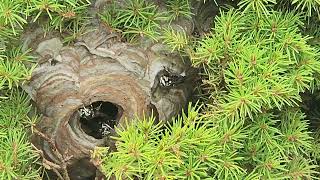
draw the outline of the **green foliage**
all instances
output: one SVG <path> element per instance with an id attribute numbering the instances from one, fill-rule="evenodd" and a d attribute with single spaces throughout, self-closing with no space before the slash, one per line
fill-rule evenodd
<path id="1" fill-rule="evenodd" d="M 173 27 L 169 27 L 165 29 L 164 30 L 163 35 L 162 40 L 163 38 L 163 43 L 167 44 L 171 50 L 173 53 L 173 51 L 184 52 L 188 47 L 190 43 L 189 44 L 189 39 L 186 33 L 182 28 L 181 31 L 177 31 L 172 28 Z"/>
<path id="2" fill-rule="evenodd" d="M 107 7 L 107 8 L 101 16 L 103 21 L 112 28 L 121 30 L 129 41 L 133 40 L 137 37 L 146 36 L 151 38 L 155 40 L 156 38 L 157 32 L 160 27 L 160 22 L 163 17 L 158 11 L 158 7 L 153 4 L 142 0 L 126 0 L 123 4 L 119 4 L 115 1 L 113 1 L 113 4 Z"/>
<path id="3" fill-rule="evenodd" d="M 168 125 L 159 124 L 155 125 L 153 119 L 135 119 L 134 123 L 127 124 L 125 129 L 121 128 L 117 129 L 118 137 L 115 137 L 117 150 L 116 152 L 107 153 L 108 149 L 99 147 L 95 151 L 93 158 L 97 158 L 102 162 L 101 169 L 108 179 L 114 177 L 117 179 L 133 179 L 137 177 L 140 179 L 204 179 L 208 178 L 223 179 L 291 179 L 316 178 L 316 174 L 314 162 L 306 156 L 307 150 L 309 152 L 312 139 L 309 135 L 303 114 L 294 112 L 285 113 L 285 117 L 281 119 L 281 115 L 275 116 L 269 113 L 256 118 L 255 122 L 245 127 L 241 124 L 229 123 L 224 120 L 217 121 L 215 118 L 200 115 L 195 107 L 189 106 L 188 113 L 181 116 Z"/>
<path id="4" fill-rule="evenodd" d="M 267 4 L 269 3 L 276 4 L 276 0 L 241 0 L 238 5 L 239 5 L 239 8 L 244 8 L 244 10 L 243 12 L 245 13 L 251 10 L 256 12 L 258 15 L 265 14 L 269 14 L 269 11 L 267 9 Z"/>
<path id="5" fill-rule="evenodd" d="M 21 8 L 20 7 L 20 2 L 16 1 L 6 0 L 2 0 L 0 6 L 0 10 L 1 26 L 9 26 L 12 30 L 13 34 L 16 34 L 16 28 L 18 27 L 22 28 L 22 25 L 27 23 L 27 22 L 23 17 L 24 14 L 20 12 Z"/>
<path id="6" fill-rule="evenodd" d="M 311 38 L 302 34 L 301 30 L 303 26 L 302 18 L 293 12 L 281 12 L 269 10 L 264 1 L 241 1 L 240 6 L 245 9 L 241 12 L 231 9 L 226 12 L 221 12 L 221 16 L 215 18 L 215 26 L 211 34 L 199 42 L 193 59 L 194 65 L 201 66 L 207 70 L 209 93 L 220 95 L 208 98 L 218 99 L 217 108 L 212 110 L 212 114 L 231 123 L 242 123 L 247 126 L 240 127 L 240 129 L 246 128 L 248 139 L 243 142 L 244 148 L 239 149 L 243 154 L 244 160 L 242 164 L 247 164 L 246 169 L 261 175 L 263 179 L 290 179 L 317 178 L 315 168 L 317 162 L 313 161 L 312 148 L 313 139 L 305 116 L 299 109 L 293 109 L 289 107 L 298 107 L 302 99 L 300 94 L 306 91 L 312 91 L 319 88 L 313 84 L 318 81 L 317 75 L 319 71 L 319 52 L 317 48 L 309 43 Z M 218 81 L 211 76 L 216 76 L 217 72 L 223 74 Z M 210 85 L 218 83 L 224 85 L 219 88 L 215 86 L 210 89 Z M 225 93 L 220 94 L 216 92 L 225 89 Z M 215 79 L 212 83 L 209 79 Z"/>
<path id="7" fill-rule="evenodd" d="M 39 166 L 35 165 L 39 157 L 28 140 L 31 133 L 27 128 L 34 127 L 37 117 L 30 115 L 31 108 L 28 96 L 22 92 L 19 86 L 31 78 L 32 69 L 35 67 L 34 58 L 29 55 L 30 50 L 25 51 L 19 46 L 20 42 L 18 40 L 25 26 L 39 20 L 39 24 L 45 26 L 47 24 L 48 30 L 57 30 L 71 36 L 67 41 L 72 41 L 80 31 L 85 24 L 86 20 L 87 8 L 90 2 L 82 0 L 16 0 L 0 0 L 0 99 L 0 166 L 0 179 L 33 179 L 40 179 Z"/>
<path id="8" fill-rule="evenodd" d="M 14 87 L 13 89 L 8 91 L 7 90 L 8 94 L 4 94 L 7 98 L 0 100 L 0 154 L 0 179 L 6 179 L 10 180 L 17 179 L 39 179 L 40 177 L 39 167 L 36 162 L 39 158 L 37 153 L 33 149 L 32 144 L 28 141 L 29 137 L 29 133 L 25 128 L 29 127 L 34 126 L 37 119 L 38 118 L 34 116 L 29 118 L 28 113 L 30 112 L 31 108 L 29 101 L 29 97 L 24 93 L 22 93 Z"/>
<path id="9" fill-rule="evenodd" d="M 320 1 L 318 0 L 240 0 L 238 4 L 239 8 L 244 10 L 244 12 L 250 11 L 254 11 L 256 12 L 258 16 L 265 14 L 265 15 L 269 14 L 269 10 L 275 5 L 277 4 L 281 5 L 286 9 L 291 8 L 288 6 L 292 6 L 292 8 L 298 11 L 305 13 L 305 15 L 310 17 L 314 15 L 316 15 L 320 18 Z"/>
<path id="10" fill-rule="evenodd" d="M 15 86 L 16 88 L 20 82 L 27 79 L 31 77 L 31 71 L 30 67 L 27 67 L 27 63 L 32 63 L 33 59 L 34 58 L 28 55 L 28 51 L 26 52 L 21 52 L 21 48 L 13 48 L 15 49 L 8 50 L 4 52 L 0 53 L 0 90 L 2 86 L 3 87 L 6 87 L 10 89 L 11 89 Z"/>
<path id="11" fill-rule="evenodd" d="M 318 0 L 289 0 L 293 3 L 292 4 L 296 6 L 296 9 L 303 11 L 306 11 L 306 13 L 308 16 L 312 16 L 313 13 L 317 13 L 319 16 L 320 19 L 320 1 Z"/>
<path id="12" fill-rule="evenodd" d="M 107 153 L 100 157 L 102 161 L 101 168 L 108 178 L 114 177 L 118 179 L 133 179 L 137 177 L 144 179 L 255 179 L 319 179 L 318 170 L 319 152 L 319 137 L 313 133 L 308 118 L 301 107 L 302 94 L 308 92 L 315 92 L 319 89 L 320 57 L 319 47 L 315 46 L 317 37 L 310 37 L 319 31 L 318 27 L 307 21 L 310 15 L 314 19 L 320 4 L 315 0 L 306 1 L 242 0 L 238 2 L 239 10 L 231 8 L 227 10 L 220 10 L 220 15 L 215 18 L 213 29 L 193 46 L 192 40 L 182 31 L 177 31 L 172 28 L 168 28 L 162 32 L 162 42 L 168 45 L 172 51 L 176 51 L 190 55 L 193 65 L 203 70 L 206 103 L 206 107 L 202 109 L 203 116 L 194 109 L 189 110 L 188 114 L 178 118 L 169 125 L 153 125 L 153 119 L 136 120 L 138 123 L 128 124 L 125 129 L 118 129 L 117 146 L 117 152 Z M 290 8 L 284 8 L 282 4 L 293 4 Z M 196 139 L 196 134 L 201 134 L 201 139 Z"/>
<path id="13" fill-rule="evenodd" d="M 97 148 L 92 158 L 101 160 L 102 171 L 108 178 L 125 179 L 139 178 L 144 179 L 248 179 L 319 179 L 318 172 L 320 140 L 318 127 L 312 129 L 307 118 L 317 119 L 318 115 L 309 113 L 305 114 L 301 109 L 302 94 L 308 92 L 317 93 L 320 85 L 319 76 L 320 71 L 319 24 L 320 8 L 320 0 L 236 0 L 239 9 L 220 10 L 220 14 L 215 18 L 213 30 L 195 43 L 194 39 L 186 32 L 177 28 L 174 23 L 182 19 L 190 20 L 193 16 L 189 0 L 166 0 L 162 10 L 156 3 L 140 0 L 124 0 L 122 3 L 113 0 L 99 16 L 110 29 L 121 32 L 128 42 L 147 37 L 167 45 L 170 50 L 189 55 L 195 67 L 203 69 L 205 93 L 202 98 L 207 101 L 200 114 L 197 108 L 189 106 L 189 111 L 169 124 L 154 124 L 154 118 L 136 119 L 137 123 L 127 124 L 126 128 L 117 129 L 118 134 L 115 152 L 108 153 L 106 148 Z M 27 140 L 30 134 L 24 128 L 34 126 L 37 118 L 27 116 L 31 109 L 28 97 L 18 89 L 19 85 L 30 78 L 34 66 L 32 57 L 18 46 L 18 39 L 25 26 L 35 22 L 41 24 L 48 31 L 57 30 L 66 36 L 65 42 L 72 41 L 83 33 L 89 17 L 87 9 L 91 2 L 86 0 L 0 0 L 0 97 L 0 179 L 39 179 L 39 169 L 35 167 L 37 156 Z"/>
<path id="14" fill-rule="evenodd" d="M 40 19 L 43 26 L 47 26 L 46 30 L 58 30 L 61 32 L 72 33 L 76 30 L 81 26 L 85 25 L 88 18 L 87 12 L 87 8 L 90 4 L 90 1 L 86 0 L 66 0 L 68 1 L 60 0 L 27 0 L 29 1 L 21 0 L 0 0 L 0 41 L 7 41 L 22 32 L 23 26 L 29 23 L 34 22 Z"/>
<path id="15" fill-rule="evenodd" d="M 0 178 L 10 180 L 19 179 L 39 179 L 39 170 L 34 167 L 38 156 L 32 149 L 30 142 L 26 141 L 28 140 L 26 133 L 22 129 L 18 130 L 13 128 L 11 131 L 7 131 L 1 128 L 0 131 L 1 136 L 0 137 L 0 151 L 1 155 L 0 158 L 0 173 L 1 171 Z"/>
<path id="16" fill-rule="evenodd" d="M 23 53 L 20 48 L 12 48 L 11 50 L 1 51 L 0 56 L 0 126 L 0 154 L 0 179 L 39 179 L 39 167 L 35 167 L 35 162 L 38 158 L 38 154 L 35 153 L 28 139 L 29 135 L 25 128 L 28 127 L 33 126 L 37 118 L 35 117 L 28 117 L 28 114 L 31 109 L 28 96 L 20 91 L 18 88 L 19 84 L 31 77 L 31 70 L 28 66 L 32 65 L 33 58 L 28 55 L 28 51 Z"/>
<path id="17" fill-rule="evenodd" d="M 192 18 L 192 15 L 190 7 L 189 0 L 169 0 L 165 2 L 168 9 L 167 14 L 168 12 L 168 17 L 170 22 L 179 18 L 180 17 L 186 17 L 190 19 Z"/>
<path id="18" fill-rule="evenodd" d="M 202 179 L 215 176 L 218 179 L 225 179 L 225 177 L 232 177 L 235 179 L 244 173 L 244 169 L 239 166 L 239 162 L 242 158 L 236 156 L 237 152 L 224 152 L 219 127 L 203 120 L 198 113 L 198 109 L 189 107 L 188 115 L 184 114 L 169 125 L 158 124 L 154 126 L 154 119 L 150 119 L 146 118 L 141 120 L 136 119 L 136 123 L 127 124 L 126 130 L 121 129 L 117 129 L 118 136 L 116 139 L 117 152 L 113 152 L 102 158 L 103 163 L 102 168 L 108 179 L 114 176 L 118 179 L 133 179 L 136 177 L 143 179 Z M 235 134 L 234 137 L 242 137 Z M 217 172 L 215 175 L 211 172 Z M 101 151 L 101 147 L 97 149 Z"/>
<path id="19" fill-rule="evenodd" d="M 316 48 L 308 44 L 308 37 L 303 37 L 299 31 L 299 26 L 301 23 L 298 16 L 292 13 L 271 12 L 266 18 L 260 18 L 253 13 L 248 12 L 244 15 L 231 10 L 217 18 L 215 26 L 214 33 L 200 42 L 196 50 L 196 57 L 193 64 L 203 64 L 207 69 L 219 63 L 225 64 L 223 71 L 224 77 L 220 80 L 226 82 L 226 87 L 229 93 L 222 97 L 221 107 L 226 116 L 235 119 L 246 118 L 247 116 L 252 119 L 254 115 L 259 114 L 262 108 L 266 110 L 276 108 L 280 110 L 285 106 L 295 106 L 301 100 L 299 93 L 310 90 L 314 81 L 317 81 L 314 74 L 319 73 L 319 53 Z"/>
<path id="20" fill-rule="evenodd" d="M 101 20 L 110 28 L 116 31 L 121 31 L 126 40 L 132 42 L 137 39 L 142 37 L 146 37 L 150 38 L 154 41 L 157 41 L 163 38 L 166 42 L 170 42 L 173 48 L 178 48 L 182 45 L 181 43 L 185 44 L 186 38 L 183 32 L 176 32 L 177 30 L 168 29 L 162 25 L 164 24 L 167 25 L 171 23 L 179 18 L 184 18 L 191 19 L 192 15 L 189 2 L 188 0 L 178 0 L 180 1 L 172 0 L 166 1 L 165 5 L 166 11 L 160 11 L 158 6 L 154 3 L 148 1 L 138 0 L 125 0 L 123 3 L 115 1 L 108 5 L 105 9 L 100 15 Z M 169 35 L 173 35 L 176 37 L 169 37 Z"/>

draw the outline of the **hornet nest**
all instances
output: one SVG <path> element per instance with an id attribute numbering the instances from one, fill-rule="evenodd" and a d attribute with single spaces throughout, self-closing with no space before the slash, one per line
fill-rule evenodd
<path id="1" fill-rule="evenodd" d="M 30 82 L 23 87 L 33 100 L 36 107 L 42 115 L 37 127 L 38 131 L 32 139 L 33 144 L 42 151 L 45 159 L 62 167 L 71 179 L 91 179 L 95 177 L 96 168 L 90 161 L 90 151 L 97 146 L 107 146 L 114 150 L 114 143 L 109 137 L 115 134 L 114 128 L 123 124 L 126 120 L 130 121 L 136 117 L 154 115 L 158 121 L 168 121 L 178 114 L 185 106 L 195 87 L 195 69 L 191 68 L 190 61 L 177 54 L 172 53 L 161 44 L 141 41 L 140 45 L 131 45 L 125 42 L 120 42 L 118 34 L 109 31 L 97 22 L 95 30 L 91 30 L 78 39 L 75 44 L 63 46 L 59 35 L 48 36 L 44 39 L 42 30 L 34 29 L 24 35 L 24 47 L 35 49 L 34 54 L 38 59 L 38 66 L 34 69 Z M 185 29 L 188 34 L 194 32 L 193 22 L 188 21 L 180 21 L 176 25 Z"/>
<path id="2" fill-rule="evenodd" d="M 35 52 L 38 57 L 38 66 L 34 69 L 31 80 L 23 87 L 31 97 L 42 116 L 37 126 L 39 132 L 32 140 L 36 147 L 42 150 L 46 158 L 55 163 L 59 164 L 63 161 L 70 174 L 71 179 L 85 179 L 92 174 L 80 175 L 89 169 L 96 170 L 90 162 L 90 151 L 97 146 L 108 146 L 112 148 L 114 143 L 107 137 L 115 134 L 114 128 L 127 120 L 131 120 L 137 117 L 154 115 L 158 121 L 167 121 L 179 113 L 185 106 L 194 87 L 192 80 L 194 72 L 187 60 L 182 60 L 181 56 L 170 53 L 159 44 L 155 44 L 145 48 L 131 45 L 119 41 L 117 35 L 106 31 L 102 28 L 86 34 L 73 45 L 63 47 L 59 38 L 52 38 L 39 42 Z"/>

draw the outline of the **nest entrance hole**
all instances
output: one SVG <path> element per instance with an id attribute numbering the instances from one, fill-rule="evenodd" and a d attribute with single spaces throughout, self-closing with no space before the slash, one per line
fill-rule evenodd
<path id="1" fill-rule="evenodd" d="M 115 130 L 114 129 L 118 122 L 121 117 L 123 110 L 121 107 L 113 103 L 109 102 L 100 101 L 96 101 L 89 105 L 81 108 L 78 111 L 80 118 L 80 126 L 83 131 L 88 135 L 93 137 L 97 139 L 101 139 L 107 136 L 115 134 Z"/>

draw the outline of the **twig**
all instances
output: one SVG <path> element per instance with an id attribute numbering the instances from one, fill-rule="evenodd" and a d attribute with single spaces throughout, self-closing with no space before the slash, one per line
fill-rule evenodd
<path id="1" fill-rule="evenodd" d="M 57 158 L 59 159 L 60 163 L 60 165 L 58 165 L 51 162 L 47 160 L 46 163 L 50 162 L 49 164 L 45 164 L 50 166 L 48 167 L 53 167 L 56 165 L 56 167 L 58 166 L 59 168 L 53 168 L 51 169 L 60 177 L 58 178 L 64 177 L 61 179 L 66 180 L 70 180 L 69 174 L 67 168 L 67 164 L 66 162 L 70 160 L 73 157 L 71 156 L 64 156 L 60 153 L 56 147 L 56 146 L 52 138 L 50 138 L 45 134 L 40 131 L 35 127 L 33 127 L 34 131 L 34 133 L 49 143 L 50 148 L 51 146 L 52 151 Z M 56 173 L 57 169 L 61 169 L 63 172 L 63 177 L 58 171 L 58 174 Z M 67 152 L 64 154 L 67 155 Z M 42 154 L 43 156 L 43 151 Z"/>
<path id="2" fill-rule="evenodd" d="M 35 150 L 38 154 L 39 153 L 42 158 L 42 161 L 43 167 L 49 170 L 53 170 L 54 172 L 58 177 L 59 178 L 62 180 L 63 180 L 63 175 L 62 177 L 61 173 L 59 173 L 58 169 L 62 169 L 61 168 L 59 165 L 52 162 L 48 160 L 44 157 L 44 154 L 42 150 L 38 149 L 35 145 L 31 143 L 31 145 Z"/>
<path id="3" fill-rule="evenodd" d="M 40 131 L 35 127 L 33 127 L 33 129 L 34 133 L 41 137 L 42 138 L 46 141 L 51 145 L 53 143 L 52 140 L 53 139 L 51 139 L 43 133 Z"/>

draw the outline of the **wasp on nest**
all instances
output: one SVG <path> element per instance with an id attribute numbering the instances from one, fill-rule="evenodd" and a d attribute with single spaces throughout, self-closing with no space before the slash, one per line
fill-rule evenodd
<path id="1" fill-rule="evenodd" d="M 97 139 L 103 139 L 103 138 L 112 134 L 116 134 L 114 129 L 116 125 L 119 112 L 118 107 L 115 105 L 109 102 L 105 102 L 99 101 L 100 102 L 95 102 L 87 106 L 83 106 L 83 107 L 78 109 L 78 113 L 80 118 L 80 123 L 82 128 L 85 132 L 87 134 Z"/>

